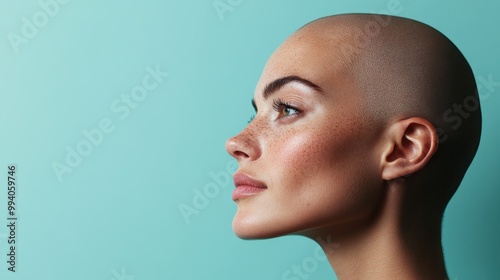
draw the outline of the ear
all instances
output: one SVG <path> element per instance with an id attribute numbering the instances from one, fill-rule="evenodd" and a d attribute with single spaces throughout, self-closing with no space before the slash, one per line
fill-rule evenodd
<path id="1" fill-rule="evenodd" d="M 424 167 L 437 150 L 438 142 L 438 137 L 435 127 L 428 121 L 422 118 L 416 117 L 398 121 L 390 126 L 387 131 L 388 135 L 384 150 L 382 154 L 382 178 L 385 180 L 392 180 L 408 176 L 416 172 Z"/>

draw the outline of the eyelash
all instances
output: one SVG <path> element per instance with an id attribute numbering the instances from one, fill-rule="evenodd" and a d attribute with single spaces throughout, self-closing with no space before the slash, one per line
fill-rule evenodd
<path id="1" fill-rule="evenodd" d="M 289 103 L 284 101 L 280 98 L 276 98 L 278 99 L 274 99 L 273 102 L 272 106 L 275 111 L 279 113 L 285 108 L 291 109 L 295 111 L 296 111 L 296 113 L 291 115 L 286 116 L 282 116 L 278 118 L 286 118 L 291 116 L 300 114 L 301 112 L 300 110 L 293 106 Z M 253 114 L 248 121 L 248 123 L 251 123 L 254 118 L 255 118 L 256 114 Z"/>
<path id="2" fill-rule="evenodd" d="M 287 118 L 292 116 L 297 115 L 301 113 L 301 111 L 287 102 L 282 100 L 281 98 L 278 98 L 273 100 L 273 108 L 276 112 L 281 113 L 284 108 L 285 110 L 285 108 L 294 110 L 296 113 L 289 115 L 285 116 L 281 116 L 277 119 L 282 118 Z"/>

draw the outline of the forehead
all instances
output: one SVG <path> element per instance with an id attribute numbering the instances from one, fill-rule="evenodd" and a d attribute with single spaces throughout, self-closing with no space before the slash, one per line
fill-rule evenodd
<path id="1" fill-rule="evenodd" d="M 320 86 L 326 91 L 333 90 L 342 84 L 344 87 L 349 80 L 348 69 L 350 59 L 345 51 L 346 46 L 350 46 L 349 37 L 341 30 L 334 30 L 326 34 L 324 31 L 311 30 L 306 28 L 298 31 L 288 38 L 271 56 L 265 66 L 256 88 L 256 94 L 262 91 L 267 84 L 279 78 L 292 75 L 301 77 L 310 81 Z"/>

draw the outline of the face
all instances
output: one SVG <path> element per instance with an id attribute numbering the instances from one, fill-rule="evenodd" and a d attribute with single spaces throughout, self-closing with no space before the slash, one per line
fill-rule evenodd
<path id="1" fill-rule="evenodd" d="M 234 177 L 237 187 L 233 196 L 238 208 L 233 221 L 233 229 L 240 238 L 266 238 L 289 234 L 309 235 L 321 229 L 346 228 L 365 222 L 376 207 L 381 197 L 381 181 L 377 155 L 377 129 L 370 124 L 363 106 L 361 96 L 339 62 L 341 57 L 334 52 L 335 48 L 320 48 L 320 38 L 295 33 L 270 58 L 257 85 L 253 100 L 257 111 L 255 116 L 243 131 L 226 142 L 226 150 L 238 160 L 239 168 Z"/>

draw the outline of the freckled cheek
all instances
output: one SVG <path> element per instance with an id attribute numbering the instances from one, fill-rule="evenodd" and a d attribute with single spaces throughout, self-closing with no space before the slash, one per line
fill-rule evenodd
<path id="1" fill-rule="evenodd" d="M 275 176 L 272 177 L 282 178 L 287 181 L 292 181 L 297 182 L 313 175 L 324 160 L 325 155 L 322 150 L 324 149 L 324 144 L 312 134 L 302 134 L 291 133 L 288 135 L 284 135 L 278 140 L 272 143 L 269 150 L 269 160 L 272 162 L 271 167 Z"/>
<path id="2" fill-rule="evenodd" d="M 307 168 L 312 169 L 316 169 L 321 165 L 334 159 L 340 160 L 340 157 L 350 153 L 356 149 L 357 145 L 355 140 L 359 140 L 353 132 L 349 129 L 342 131 L 327 125 L 326 127 L 318 127 L 314 129 L 300 129 L 290 131 L 275 138 L 269 144 L 269 152 L 274 161 L 278 161 L 289 166 L 294 166 L 298 169 L 302 169 Z"/>
<path id="3" fill-rule="evenodd" d="M 356 133 L 353 133 L 353 127 L 349 126 L 343 130 L 335 127 L 331 125 L 324 125 L 313 128 L 299 128 L 285 132 L 276 137 L 269 143 L 267 156 L 268 166 L 274 180 L 291 182 L 298 186 L 303 182 L 312 180 L 316 182 L 325 176 L 325 172 L 328 174 L 347 175 L 345 169 L 352 165 L 353 155 L 357 154 Z"/>

